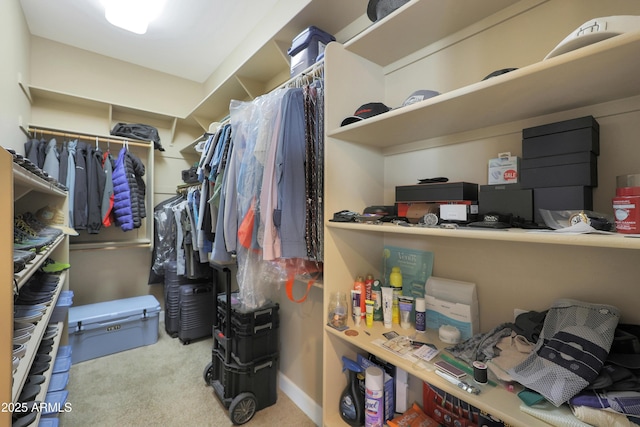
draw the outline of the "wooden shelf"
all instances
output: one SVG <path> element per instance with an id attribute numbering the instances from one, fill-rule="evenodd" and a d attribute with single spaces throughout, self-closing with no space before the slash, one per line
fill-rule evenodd
<path id="1" fill-rule="evenodd" d="M 526 66 L 509 73 L 454 90 L 429 99 L 342 127 L 336 128 L 328 132 L 329 137 L 384 149 L 409 143 L 474 130 L 573 109 L 586 105 L 591 105 L 634 96 L 640 94 L 640 80 L 636 78 L 640 70 L 640 62 L 626 60 L 640 56 L 640 30 L 614 37 L 553 58 Z M 625 63 L 624 67 L 610 66 L 618 63 Z M 487 100 L 491 100 L 491 108 L 487 108 Z M 445 144 L 441 140 L 438 145 Z"/>
<path id="2" fill-rule="evenodd" d="M 336 337 L 355 349 L 354 351 L 361 354 L 370 353 L 406 371 L 411 375 L 435 386 L 502 420 L 511 425 L 525 425 L 529 427 L 544 426 L 549 425 L 530 415 L 515 409 L 519 407 L 521 402 L 517 395 L 508 391 L 500 385 L 494 387 L 490 385 L 481 386 L 481 393 L 477 395 L 470 394 L 451 384 L 436 374 L 431 362 L 421 362 L 409 360 L 386 349 L 375 343 L 374 340 L 384 339 L 382 334 L 394 329 L 399 335 L 413 336 L 415 329 L 401 329 L 397 324 L 391 329 L 384 328 L 381 322 L 374 322 L 373 327 L 360 326 L 356 328 L 349 319 L 350 330 L 355 330 L 360 333 L 355 336 L 349 336 L 340 331 L 325 325 L 325 332 L 330 335 Z M 448 345 L 440 341 L 437 336 L 437 331 L 429 330 L 419 336 L 421 340 L 434 344 L 442 352 Z M 325 420 L 325 425 L 334 425 L 326 420 Z M 440 360 L 438 356 L 432 362 Z M 339 414 L 335 414 L 339 420 Z"/>
<path id="3" fill-rule="evenodd" d="M 42 318 L 38 321 L 34 330 L 27 344 L 27 350 L 25 354 L 21 359 L 17 369 L 13 377 L 13 381 L 12 392 L 13 402 L 16 402 L 28 376 L 28 373 L 36 356 L 37 351 L 39 347 L 58 299 L 63 289 L 66 278 L 66 273 L 62 272 L 60 278 L 60 280 L 53 298 Z M 62 335 L 63 328 L 59 326 L 59 331 L 58 336 Z M 51 363 L 53 364 L 53 359 Z"/>
<path id="4" fill-rule="evenodd" d="M 439 2 L 428 0 L 414 0 L 375 23 L 344 45 L 348 50 L 381 66 L 386 66 L 430 44 L 438 41 L 518 2 L 517 0 L 491 0 L 479 2 Z"/>
<path id="5" fill-rule="evenodd" d="M 452 229 L 421 227 L 408 227 L 388 223 L 378 224 L 342 223 L 327 222 L 326 226 L 330 229 L 344 229 L 377 233 L 388 233 L 419 236 L 427 236 L 461 239 L 475 239 L 501 241 L 561 245 L 639 250 L 640 246 L 640 238 L 636 235 L 628 235 L 612 233 L 608 234 L 567 234 L 538 230 L 527 230 L 515 228 L 498 230 L 475 228 L 477 229 L 460 227 L 456 229 Z"/>

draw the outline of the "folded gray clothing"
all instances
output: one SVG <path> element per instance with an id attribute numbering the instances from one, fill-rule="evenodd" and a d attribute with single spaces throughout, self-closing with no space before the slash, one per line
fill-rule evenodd
<path id="1" fill-rule="evenodd" d="M 504 323 L 494 328 L 492 331 L 485 334 L 479 333 L 464 341 L 451 347 L 445 348 L 454 356 L 466 362 L 470 365 L 475 361 L 480 361 L 484 362 L 493 358 L 496 354 L 496 344 L 503 338 L 511 335 L 512 331 L 510 323 Z"/>
<path id="2" fill-rule="evenodd" d="M 620 314 L 617 308 L 609 305 L 589 303 L 570 299 L 558 299 L 548 311 L 540 337 L 531 354 L 522 363 L 507 371 L 513 379 L 523 385 L 538 392 L 557 407 L 577 394 L 596 379 L 606 359 L 614 337 L 614 333 L 619 320 Z"/>

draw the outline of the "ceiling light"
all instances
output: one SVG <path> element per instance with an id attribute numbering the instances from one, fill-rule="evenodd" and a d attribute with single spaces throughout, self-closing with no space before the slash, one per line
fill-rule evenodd
<path id="1" fill-rule="evenodd" d="M 163 10 L 166 0 L 102 0 L 105 10 L 105 18 L 113 25 L 137 34 L 142 34 L 146 33 L 149 23 L 158 17 Z"/>

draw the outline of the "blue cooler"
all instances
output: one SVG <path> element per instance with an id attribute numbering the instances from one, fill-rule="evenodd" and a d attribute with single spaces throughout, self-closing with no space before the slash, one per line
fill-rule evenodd
<path id="1" fill-rule="evenodd" d="M 160 304 L 153 295 L 141 296 L 86 305 L 71 307 L 69 311 L 68 327 L 69 331 L 69 344 L 72 348 L 71 359 L 73 364 L 111 354 L 139 347 L 156 343 L 158 338 L 158 331 Z"/>
<path id="2" fill-rule="evenodd" d="M 293 77 L 312 65 L 323 55 L 326 46 L 330 41 L 335 41 L 335 37 L 314 26 L 311 26 L 294 38 L 291 46 L 288 51 L 288 55 L 291 56 L 291 76 Z"/>

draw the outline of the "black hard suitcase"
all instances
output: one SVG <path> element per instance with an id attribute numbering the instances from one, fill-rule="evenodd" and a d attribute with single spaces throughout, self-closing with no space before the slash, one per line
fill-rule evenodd
<path id="1" fill-rule="evenodd" d="M 178 337 L 180 326 L 180 290 L 183 285 L 189 285 L 210 283 L 212 279 L 191 279 L 177 274 L 177 270 L 176 261 L 169 261 L 165 263 L 164 290 L 165 312 L 164 320 L 166 333 L 173 338 Z"/>
<path id="2" fill-rule="evenodd" d="M 199 339 L 212 336 L 212 330 L 214 322 L 214 311 L 212 307 L 214 293 L 212 284 L 185 284 L 180 286 L 179 309 L 178 337 L 183 344 L 188 344 L 193 340 Z"/>

